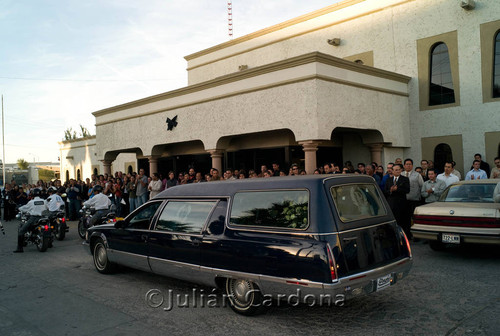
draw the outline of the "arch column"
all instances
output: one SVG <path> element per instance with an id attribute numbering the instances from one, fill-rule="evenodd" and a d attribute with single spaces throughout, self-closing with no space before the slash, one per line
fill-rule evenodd
<path id="1" fill-rule="evenodd" d="M 108 160 L 101 160 L 101 161 L 103 165 L 103 173 L 108 175 L 109 177 L 111 174 L 111 167 L 112 161 Z"/>
<path id="2" fill-rule="evenodd" d="M 376 143 L 372 144 L 368 144 L 367 146 L 369 147 L 371 155 L 371 160 L 372 162 L 376 162 L 378 165 L 382 165 L 382 159 L 383 143 Z"/>
<path id="3" fill-rule="evenodd" d="M 212 161 L 212 167 L 217 169 L 221 174 L 222 170 L 222 162 L 223 152 L 222 150 L 212 149 L 213 150 L 208 150 L 206 151 L 210 154 Z"/>
<path id="4" fill-rule="evenodd" d="M 322 141 L 314 140 L 310 140 L 306 141 L 302 141 L 298 144 L 302 145 L 304 153 L 305 163 L 305 169 L 307 174 L 313 174 L 315 169 L 317 168 L 317 158 L 316 153 L 318 149 L 318 147 L 321 142 Z"/>
<path id="5" fill-rule="evenodd" d="M 148 158 L 149 166 L 149 175 L 152 176 L 154 172 L 155 173 L 158 173 L 158 156 L 150 156 L 146 158 Z"/>

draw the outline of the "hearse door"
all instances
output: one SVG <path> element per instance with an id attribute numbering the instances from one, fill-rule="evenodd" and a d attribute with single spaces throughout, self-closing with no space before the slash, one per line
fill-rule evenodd
<path id="1" fill-rule="evenodd" d="M 217 202 L 214 200 L 189 200 L 171 199 L 167 203 L 159 215 L 154 228 L 150 233 L 149 242 L 149 261 L 152 271 L 155 273 L 179 279 L 195 282 L 199 282 L 200 272 L 200 244 L 203 238 L 202 231 L 209 216 Z"/>
<path id="2" fill-rule="evenodd" d="M 205 228 L 201 245 L 201 270 L 210 268 L 223 269 L 230 268 L 231 262 L 234 258 L 233 251 L 229 249 L 230 245 L 224 243 L 224 235 L 227 212 L 227 199 L 219 200 L 210 217 Z M 213 285 L 213 277 L 206 273 L 207 277 L 206 282 Z"/>
<path id="3" fill-rule="evenodd" d="M 108 241 L 109 246 L 111 250 L 110 255 L 111 259 L 116 261 L 121 264 L 134 268 L 150 271 L 150 269 L 147 258 L 148 254 L 148 248 L 147 243 L 151 224 L 154 220 L 156 213 L 163 201 L 154 201 L 148 203 L 137 209 L 122 222 L 120 228 L 113 229 Z"/>

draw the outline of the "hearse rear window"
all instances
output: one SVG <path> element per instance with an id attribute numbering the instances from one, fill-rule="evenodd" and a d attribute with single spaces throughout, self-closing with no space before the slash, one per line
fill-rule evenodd
<path id="1" fill-rule="evenodd" d="M 387 213 L 385 208 L 376 189 L 377 187 L 371 184 L 351 184 L 331 187 L 330 191 L 340 218 L 342 222 L 347 222 L 379 216 L 386 215 Z"/>
<path id="2" fill-rule="evenodd" d="M 307 190 L 284 190 L 282 191 L 255 191 L 239 192 L 235 194 L 231 210 L 230 223 L 236 225 L 270 227 L 293 229 L 307 229 L 308 222 L 309 194 Z"/>

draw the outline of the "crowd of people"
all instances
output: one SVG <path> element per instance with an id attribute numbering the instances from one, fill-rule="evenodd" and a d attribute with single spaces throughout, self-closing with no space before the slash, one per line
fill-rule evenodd
<path id="1" fill-rule="evenodd" d="M 62 196 L 66 204 L 67 217 L 70 221 L 78 219 L 82 203 L 93 197 L 95 186 L 101 186 L 103 194 L 109 197 L 118 217 L 123 217 L 165 189 L 178 185 L 216 181 L 252 178 L 266 178 L 282 176 L 304 175 L 308 173 L 294 163 L 286 170 L 281 169 L 276 161 L 269 166 L 263 165 L 257 170 L 226 169 L 222 174 L 215 167 L 205 173 L 197 171 L 192 166 L 185 172 L 177 173 L 170 171 L 165 176 L 161 173 L 153 172 L 150 177 L 146 175 L 144 169 L 128 174 L 119 171 L 112 175 L 93 175 L 84 181 L 71 179 L 63 184 L 58 180 L 48 182 L 38 181 L 36 185 L 26 184 L 18 185 L 14 182 L 8 183 L 2 191 L 2 196 L 4 207 L 4 221 L 14 219 L 16 207 L 26 204 L 32 197 L 33 190 L 39 189 L 42 198 L 46 198 L 48 187 L 55 187 L 58 195 Z M 419 166 L 415 167 L 412 159 L 397 159 L 384 167 L 374 162 L 368 164 L 359 163 L 355 166 L 348 160 L 343 166 L 335 163 L 325 163 L 315 170 L 313 174 L 365 174 L 373 177 L 386 196 L 398 222 L 410 237 L 409 227 L 414 208 L 421 204 L 436 201 L 447 186 L 462 179 L 462 175 L 455 167 L 455 161 L 446 162 L 442 172 L 436 169 L 432 160 L 421 160 Z M 488 164 L 482 160 L 480 154 L 476 154 L 470 171 L 465 174 L 465 179 L 500 178 L 500 157 L 494 159 L 495 166 L 491 171 Z M 399 182 L 399 176 L 405 177 Z"/>

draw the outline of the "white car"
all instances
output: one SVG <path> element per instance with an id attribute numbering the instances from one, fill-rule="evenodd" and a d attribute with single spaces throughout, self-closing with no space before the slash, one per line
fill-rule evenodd
<path id="1" fill-rule="evenodd" d="M 435 250 L 442 250 L 446 244 L 476 243 L 483 244 L 500 244 L 500 203 L 495 203 L 494 196 L 494 191 L 500 179 L 484 179 L 480 180 L 462 181 L 448 187 L 437 202 L 432 203 L 417 207 L 414 213 L 413 224 L 411 231 L 414 237 L 429 240 L 430 247 Z"/>

